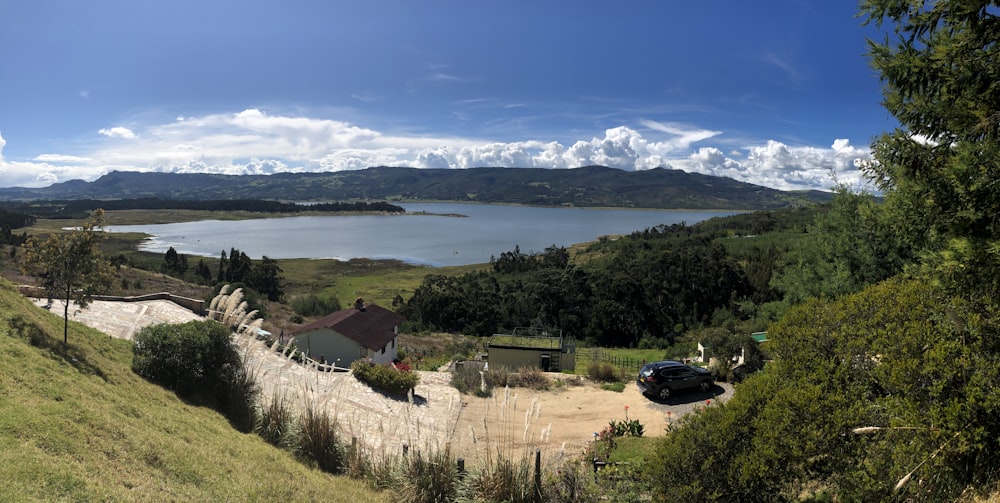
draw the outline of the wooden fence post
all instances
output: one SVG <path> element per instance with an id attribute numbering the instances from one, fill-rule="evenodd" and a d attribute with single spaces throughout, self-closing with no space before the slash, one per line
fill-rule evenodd
<path id="1" fill-rule="evenodd" d="M 534 487 L 535 491 L 536 501 L 542 502 L 541 479 L 541 450 L 536 448 L 535 457 Z"/>

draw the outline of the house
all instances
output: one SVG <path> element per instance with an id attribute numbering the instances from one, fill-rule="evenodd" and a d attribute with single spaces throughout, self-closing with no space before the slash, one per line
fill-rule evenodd
<path id="1" fill-rule="evenodd" d="M 398 325 L 406 320 L 403 316 L 374 304 L 365 305 L 363 299 L 359 298 L 354 307 L 338 311 L 296 329 L 291 333 L 291 341 L 299 349 L 315 360 L 323 360 L 338 367 L 349 367 L 353 361 L 363 358 L 369 358 L 378 364 L 389 363 L 397 357 L 397 347 Z"/>
<path id="2" fill-rule="evenodd" d="M 517 328 L 510 334 L 494 334 L 488 342 L 488 363 L 491 368 L 505 368 L 515 371 L 522 367 L 535 367 L 544 371 L 559 372 L 566 370 L 571 371 L 575 369 L 575 346 L 567 344 L 560 331 L 556 333 L 530 328 Z"/>

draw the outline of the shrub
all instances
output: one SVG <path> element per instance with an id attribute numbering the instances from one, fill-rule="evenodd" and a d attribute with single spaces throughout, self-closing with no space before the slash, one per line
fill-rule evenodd
<path id="1" fill-rule="evenodd" d="M 458 473 L 455 459 L 446 447 L 442 450 L 436 450 L 431 454 L 426 456 L 419 450 L 405 459 L 402 469 L 402 475 L 396 497 L 398 501 L 422 503 L 432 503 L 450 501 L 454 501 L 458 492 Z"/>
<path id="2" fill-rule="evenodd" d="M 293 412 L 287 400 L 274 394 L 269 405 L 262 408 L 261 413 L 257 416 L 253 431 L 270 444 L 281 447 L 286 447 L 290 444 L 295 423 Z"/>
<path id="3" fill-rule="evenodd" d="M 322 471 L 333 474 L 338 474 L 344 471 L 347 461 L 347 449 L 339 439 L 336 429 L 336 423 L 326 411 L 318 411 L 310 407 L 305 410 L 300 418 L 300 427 L 298 432 L 296 454 L 301 458 L 309 461 Z"/>
<path id="4" fill-rule="evenodd" d="M 138 374 L 175 391 L 182 396 L 189 397 L 207 390 L 220 391 L 222 385 L 241 361 L 230 341 L 230 331 L 215 321 L 192 321 L 182 324 L 161 324 L 144 327 L 136 334 L 133 349 L 133 370 Z"/>
<path id="5" fill-rule="evenodd" d="M 451 374 L 451 384 L 462 394 L 482 392 L 485 378 L 480 374 L 481 370 L 477 365 L 466 365 L 455 365 Z M 489 392 L 489 386 L 485 390 Z"/>
<path id="6" fill-rule="evenodd" d="M 515 503 L 538 501 L 532 473 L 532 462 L 526 455 L 517 461 L 503 457 L 497 458 L 490 458 L 481 469 L 474 473 L 467 479 L 468 485 L 466 491 L 471 501 L 499 501 Z"/>
<path id="7" fill-rule="evenodd" d="M 229 330 L 220 324 L 210 320 L 188 322 L 183 324 L 159 324 L 145 327 L 136 334 L 133 350 L 133 372 L 176 392 L 181 396 L 212 406 L 227 416 L 235 427 L 245 432 L 250 431 L 253 425 L 255 404 L 259 392 L 255 374 L 241 358 L 232 344 Z"/>
<path id="8" fill-rule="evenodd" d="M 419 381 L 419 376 L 412 372 L 398 370 L 390 366 L 377 365 L 368 359 L 361 359 L 352 363 L 351 368 L 353 374 L 356 378 L 374 388 L 388 393 L 405 394 L 413 390 Z"/>
<path id="9" fill-rule="evenodd" d="M 290 304 L 295 313 L 303 317 L 312 316 L 323 316 L 341 310 L 341 305 L 338 299 L 331 297 L 322 297 L 314 293 L 305 295 L 297 296 L 292 299 Z"/>
<path id="10" fill-rule="evenodd" d="M 541 370 L 536 367 L 521 367 L 518 372 L 509 378 L 508 382 L 510 386 L 515 386 L 524 387 L 536 390 L 545 390 L 549 389 L 551 385 L 551 381 Z"/>
<path id="11" fill-rule="evenodd" d="M 588 366 L 588 376 L 594 380 L 606 382 L 618 381 L 616 369 L 611 365 L 605 362 L 592 361 Z"/>

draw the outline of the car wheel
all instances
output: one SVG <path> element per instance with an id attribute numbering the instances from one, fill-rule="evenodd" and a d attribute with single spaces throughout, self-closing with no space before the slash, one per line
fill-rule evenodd
<path id="1" fill-rule="evenodd" d="M 699 385 L 699 390 L 704 393 L 709 391 L 710 390 L 712 386 L 710 382 L 708 381 L 702 381 Z"/>
<path id="2" fill-rule="evenodd" d="M 664 386 L 659 390 L 658 395 L 660 399 L 664 399 L 664 400 L 669 398 L 671 394 L 671 391 L 669 387 Z"/>

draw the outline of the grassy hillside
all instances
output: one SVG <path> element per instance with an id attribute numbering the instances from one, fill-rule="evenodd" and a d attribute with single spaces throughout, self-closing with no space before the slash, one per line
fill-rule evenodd
<path id="1" fill-rule="evenodd" d="M 172 393 L 145 381 L 131 371 L 131 344 L 74 323 L 70 328 L 68 350 L 60 348 L 62 319 L 34 306 L 3 283 L 0 287 L 0 481 L 0 501 L 279 501 L 384 501 L 388 496 L 370 491 L 360 482 L 309 469 L 284 451 L 272 447 L 257 436 L 237 433 L 221 415 L 209 409 L 187 405 Z"/>

